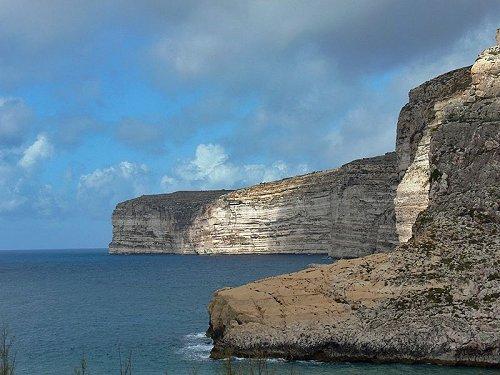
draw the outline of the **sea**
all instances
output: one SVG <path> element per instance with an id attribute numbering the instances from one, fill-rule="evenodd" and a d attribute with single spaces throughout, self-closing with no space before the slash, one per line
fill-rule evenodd
<path id="1" fill-rule="evenodd" d="M 328 263 L 332 260 L 320 255 L 248 255 L 226 256 L 158 255 L 109 255 L 106 249 L 87 249 L 83 250 L 32 250 L 0 251 L 0 325 L 7 326 L 13 342 L 16 375 L 71 374 L 85 357 L 90 375 L 109 374 L 120 374 L 120 363 L 130 356 L 133 374 L 222 374 L 227 362 L 208 358 L 213 343 L 204 334 L 208 326 L 207 306 L 214 291 L 219 288 L 240 285 L 257 279 L 299 270 L 312 263 Z M 498 370 L 488 369 L 423 365 L 342 363 L 332 364 L 314 362 L 271 360 L 266 364 L 273 374 L 365 374 L 369 375 L 414 374 L 498 374 Z M 232 366 L 243 365 L 245 360 L 235 359 Z"/>

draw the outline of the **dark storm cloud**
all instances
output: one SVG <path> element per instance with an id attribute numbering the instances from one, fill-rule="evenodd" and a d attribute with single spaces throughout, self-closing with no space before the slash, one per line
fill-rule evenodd
<path id="1" fill-rule="evenodd" d="M 309 39 L 347 71 L 351 70 L 358 73 L 387 70 L 396 65 L 401 65 L 421 56 L 432 57 L 447 50 L 458 40 L 483 25 L 500 21 L 500 2 L 488 0 L 469 1 L 465 0 L 448 1 L 438 0 L 422 0 L 418 1 L 398 0 L 372 2 L 369 12 L 362 13 L 357 17 L 352 17 L 352 13 L 347 9 L 344 21 L 325 30 L 313 32 Z M 351 6 L 355 8 L 360 2 L 353 1 Z"/>
<path id="2" fill-rule="evenodd" d="M 500 17 L 500 2 L 492 0 L 466 1 L 459 0 L 453 1 L 426 0 L 418 1 L 385 0 L 375 1 L 360 0 L 356 1 L 308 1 L 200 2 L 183 21 L 169 30 L 165 37 L 164 49 L 159 51 L 170 60 L 177 72 L 188 77 L 221 72 L 233 79 L 249 80 L 246 76 L 236 77 L 235 72 L 260 73 L 263 65 L 272 67 L 276 62 L 289 61 L 314 55 L 329 59 L 328 64 L 336 64 L 341 70 L 370 71 L 377 69 L 386 70 L 415 58 L 445 50 L 480 25 L 498 21 Z"/>
<path id="3" fill-rule="evenodd" d="M 386 1 L 306 1 L 251 2 L 214 2 L 197 4 L 181 24 L 169 30 L 152 49 L 153 60 L 165 81 L 178 85 L 213 86 L 219 96 L 254 98 L 256 106 L 243 120 L 239 120 L 235 130 L 225 141 L 232 149 L 232 153 L 244 158 L 257 152 L 271 158 L 298 161 L 306 160 L 311 166 L 323 167 L 353 158 L 393 149 L 395 123 L 397 112 L 414 80 L 403 81 L 400 77 L 381 96 L 382 87 L 376 86 L 379 76 L 390 76 L 402 71 L 425 80 L 434 75 L 473 61 L 475 54 L 490 44 L 495 23 L 500 17 L 500 3 L 495 1 Z M 220 116 L 230 120 L 228 112 L 223 109 Z M 469 40 L 474 42 L 472 48 L 466 48 Z M 366 108 L 372 108 L 375 113 L 367 114 Z M 355 119 L 364 122 L 354 124 Z"/>
<path id="4" fill-rule="evenodd" d="M 159 140 L 182 142 L 225 123 L 229 129 L 225 134 L 213 133 L 217 140 L 222 139 L 232 155 L 243 159 L 256 152 L 271 160 L 307 161 L 310 166 L 323 167 L 349 158 L 392 148 L 395 118 L 406 92 L 416 81 L 400 79 L 402 72 L 424 79 L 460 64 L 473 62 L 475 52 L 487 46 L 500 17 L 500 2 L 493 0 L 441 0 L 403 1 L 399 0 L 313 1 L 210 1 L 110 0 L 85 2 L 4 0 L 0 9 L 0 87 L 12 88 L 42 80 L 66 86 L 68 80 L 79 81 L 103 63 L 101 59 L 122 53 L 134 38 L 142 42 L 124 53 L 123 64 L 143 62 L 144 75 L 172 96 L 191 90 L 205 92 L 199 99 L 165 120 L 165 124 L 137 126 L 123 125 L 117 132 L 118 137 L 133 148 L 140 143 L 143 150 L 159 149 Z M 102 46 L 111 32 L 122 37 L 121 42 Z M 383 87 L 376 86 L 379 76 L 387 76 L 395 81 Z M 386 135 L 371 145 L 374 133 Z M 239 114 L 234 104 L 245 107 Z M 376 113 L 369 115 L 366 110 L 373 107 Z M 137 118 L 139 124 L 148 122 Z"/>

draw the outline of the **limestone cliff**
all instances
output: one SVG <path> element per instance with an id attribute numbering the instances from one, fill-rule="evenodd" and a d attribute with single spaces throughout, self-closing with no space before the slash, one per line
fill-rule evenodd
<path id="1" fill-rule="evenodd" d="M 392 249 L 397 242 L 393 204 L 397 182 L 397 169 L 395 152 L 382 156 L 358 160 L 333 170 L 318 172 L 254 186 L 227 193 L 217 192 L 181 193 L 142 197 L 119 204 L 113 215 L 113 239 L 109 250 L 114 253 L 161 252 L 212 254 L 275 253 L 329 253 L 336 257 L 355 257 Z"/>
<path id="2" fill-rule="evenodd" d="M 185 231 L 193 221 L 195 216 L 208 204 L 227 192 L 227 190 L 195 192 L 197 191 L 176 192 L 171 194 L 147 195 L 123 202 L 118 204 L 114 211 L 112 220 L 113 228 L 113 239 L 109 247 L 110 253 L 160 253 L 167 252 L 190 253 L 194 252 L 189 245 L 186 245 Z"/>
<path id="3" fill-rule="evenodd" d="M 412 235 L 412 228 L 419 213 L 426 209 L 429 203 L 430 172 L 429 155 L 429 149 L 432 135 L 442 120 L 442 108 L 471 85 L 470 67 L 465 67 L 442 75 L 425 83 L 410 91 L 408 104 L 403 107 L 400 114 L 397 127 L 396 150 L 398 158 L 398 170 L 401 180 L 397 188 L 395 203 L 396 221 L 396 228 L 400 242 L 407 242 Z"/>
<path id="4" fill-rule="evenodd" d="M 472 67 L 452 72 L 421 86 L 410 94 L 410 104 L 403 109 L 398 125 L 398 157 L 402 181 L 398 188 L 396 208 L 399 235 L 403 242 L 392 253 L 376 254 L 353 260 L 342 260 L 330 265 L 312 268 L 296 273 L 270 278 L 235 288 L 228 288 L 217 291 L 209 307 L 210 317 L 209 333 L 215 341 L 212 357 L 221 357 L 230 353 L 243 356 L 263 355 L 298 359 L 426 362 L 454 364 L 500 366 L 500 213 L 500 45 L 483 52 Z"/>

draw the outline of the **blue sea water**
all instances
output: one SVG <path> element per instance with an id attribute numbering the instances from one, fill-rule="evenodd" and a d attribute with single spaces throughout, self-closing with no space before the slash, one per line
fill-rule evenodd
<path id="1" fill-rule="evenodd" d="M 0 324 L 6 324 L 15 336 L 16 374 L 72 374 L 84 352 L 88 360 L 90 374 L 119 374 L 119 354 L 132 353 L 134 374 L 177 374 L 219 374 L 224 363 L 208 359 L 212 341 L 204 336 L 208 321 L 206 307 L 214 290 L 226 286 L 236 286 L 255 279 L 298 270 L 310 263 L 328 262 L 326 257 L 291 255 L 221 256 L 138 255 L 134 256 L 111 256 L 103 249 L 96 250 L 0 251 Z M 441 367 L 426 365 L 382 365 L 349 363 L 331 364 L 275 361 L 269 363 L 277 374 L 289 374 L 292 367 L 299 374 L 378 374 L 382 375 L 401 374 L 493 374 L 499 372 L 489 369 Z"/>

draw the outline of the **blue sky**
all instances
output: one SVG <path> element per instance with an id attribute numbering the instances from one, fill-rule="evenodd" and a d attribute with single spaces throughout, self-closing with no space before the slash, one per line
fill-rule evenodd
<path id="1" fill-rule="evenodd" d="M 52 1 L 2 0 L 0 4 L 0 249 L 105 247 L 111 238 L 110 216 L 115 203 L 139 195 L 179 190 L 234 188 L 320 169 L 334 168 L 355 158 L 372 156 L 393 150 L 397 117 L 409 89 L 436 75 L 472 63 L 479 51 L 493 44 L 494 31 L 500 24 L 500 3 L 496 1 L 314 1 L 192 1 L 124 0 Z"/>

